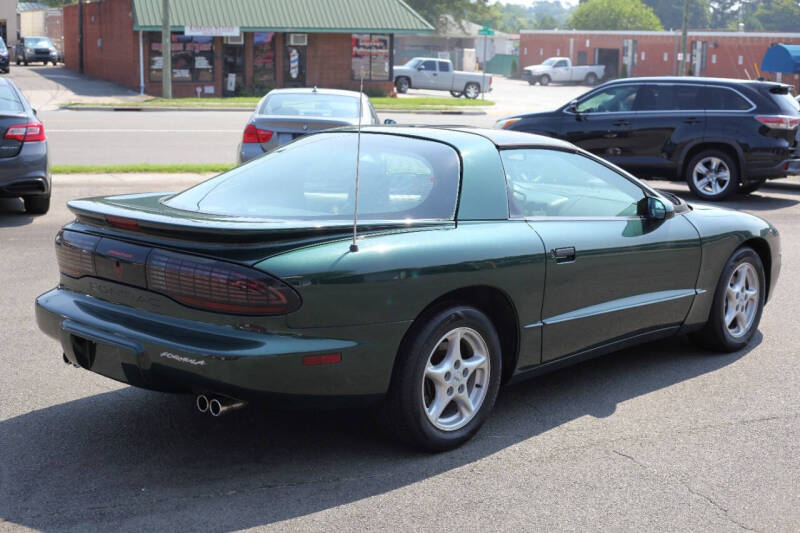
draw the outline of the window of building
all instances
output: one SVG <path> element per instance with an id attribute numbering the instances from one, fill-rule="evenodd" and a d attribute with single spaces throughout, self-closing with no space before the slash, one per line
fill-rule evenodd
<path id="1" fill-rule="evenodd" d="M 213 37 L 194 37 L 173 33 L 171 39 L 172 80 L 178 82 L 184 81 L 205 82 L 212 82 L 214 78 L 214 60 Z M 162 81 L 163 60 L 161 36 L 161 32 L 149 32 L 150 82 Z"/>
<path id="2" fill-rule="evenodd" d="M 253 51 L 254 62 L 253 66 L 254 76 L 254 85 L 263 87 L 275 81 L 275 34 L 271 32 L 255 32 L 253 35 L 254 41 Z"/>
<path id="3" fill-rule="evenodd" d="M 385 81 L 391 80 L 391 36 L 380 34 L 352 34 L 352 41 L 351 70 L 352 79 L 356 80 L 361 79 L 362 75 L 364 80 Z"/>

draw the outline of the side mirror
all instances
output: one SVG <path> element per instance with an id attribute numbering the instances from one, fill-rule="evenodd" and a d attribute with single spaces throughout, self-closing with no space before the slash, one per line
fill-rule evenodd
<path id="1" fill-rule="evenodd" d="M 566 111 L 578 114 L 577 108 L 578 102 L 577 100 L 572 100 L 567 104 Z"/>
<path id="2" fill-rule="evenodd" d="M 32 107 L 32 111 L 35 116 L 38 116 L 38 112 L 37 109 L 33 108 Z"/>
<path id="3" fill-rule="evenodd" d="M 383 122 L 383 124 L 388 125 L 393 125 L 398 123 L 395 120 L 391 119 L 385 119 Z"/>
<path id="4" fill-rule="evenodd" d="M 666 220 L 674 217 L 675 211 L 673 204 L 665 200 L 648 196 L 646 206 L 646 218 L 653 220 Z"/>
<path id="5" fill-rule="evenodd" d="M 425 66 L 423 65 L 419 65 L 417 68 L 418 71 L 422 71 L 425 70 Z"/>

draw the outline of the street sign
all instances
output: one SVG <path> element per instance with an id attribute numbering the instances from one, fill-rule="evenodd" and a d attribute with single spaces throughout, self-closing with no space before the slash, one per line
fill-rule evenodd
<path id="1" fill-rule="evenodd" d="M 478 31 L 478 34 L 481 35 L 491 36 L 495 34 L 495 31 L 490 28 L 488 24 L 487 24 L 482 27 L 482 29 Z"/>

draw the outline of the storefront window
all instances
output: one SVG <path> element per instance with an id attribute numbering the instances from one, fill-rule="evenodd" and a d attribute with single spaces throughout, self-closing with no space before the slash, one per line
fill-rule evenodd
<path id="1" fill-rule="evenodd" d="M 172 80 L 178 82 L 183 81 L 214 82 L 214 62 L 213 37 L 192 37 L 173 33 L 171 37 Z M 163 60 L 161 36 L 160 32 L 151 32 L 149 36 L 150 48 L 150 81 L 162 81 Z"/>
<path id="2" fill-rule="evenodd" d="M 386 81 L 391 79 L 391 59 L 390 55 L 391 45 L 391 36 L 378 34 L 352 34 L 351 74 L 354 80 L 361 79 L 363 74 L 363 80 Z"/>
<path id="3" fill-rule="evenodd" d="M 254 63 L 253 67 L 254 75 L 254 85 L 258 87 L 266 86 L 275 81 L 275 34 L 271 32 L 256 32 L 253 34 L 254 42 Z"/>

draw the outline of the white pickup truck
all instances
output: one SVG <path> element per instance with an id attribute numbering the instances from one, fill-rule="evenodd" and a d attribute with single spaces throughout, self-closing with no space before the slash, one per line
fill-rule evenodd
<path id="1" fill-rule="evenodd" d="M 566 83 L 584 83 L 588 85 L 593 85 L 603 78 L 605 73 L 605 65 L 597 65 L 573 66 L 570 59 L 565 57 L 553 57 L 546 59 L 542 64 L 529 66 L 523 69 L 522 77 L 532 85 L 539 83 L 544 86 L 551 82 Z"/>
<path id="2" fill-rule="evenodd" d="M 433 58 L 416 57 L 404 64 L 393 68 L 393 78 L 397 92 L 403 94 L 407 92 L 409 88 L 438 90 L 449 91 L 453 97 L 465 96 L 466 98 L 475 99 L 483 92 L 491 92 L 492 76 L 479 73 L 459 71 L 454 71 L 451 60 Z"/>

